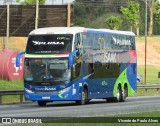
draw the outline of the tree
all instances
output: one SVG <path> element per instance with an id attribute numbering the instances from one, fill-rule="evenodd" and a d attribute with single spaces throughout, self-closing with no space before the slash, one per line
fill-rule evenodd
<path id="1" fill-rule="evenodd" d="M 133 2 L 135 1 L 129 1 L 128 5 L 126 6 L 128 7 L 122 7 L 122 5 L 120 11 L 122 12 L 126 19 L 128 19 L 132 26 L 133 25 L 136 29 L 137 36 L 139 36 L 139 25 L 140 15 L 139 17 L 140 13 L 139 14 L 140 10 L 139 12 L 140 8 L 140 4 L 138 3 Z"/>
<path id="2" fill-rule="evenodd" d="M 152 0 L 148 2 L 149 10 L 150 14 L 150 18 L 149 27 L 148 35 L 151 36 L 153 35 L 153 14 L 154 8 L 155 0 Z"/>
<path id="3" fill-rule="evenodd" d="M 74 3 L 74 16 L 75 14 L 74 18 L 75 24 L 76 25 L 87 27 L 88 26 L 93 22 L 99 18 L 99 16 L 104 15 L 102 14 L 106 13 L 106 9 L 109 9 L 104 5 L 107 5 L 107 1 L 111 1 L 109 0 L 75 0 Z"/>
<path id="4" fill-rule="evenodd" d="M 16 2 L 20 3 L 22 5 L 36 5 L 36 1 L 38 0 L 24 0 L 22 3 L 21 0 L 16 0 Z M 44 5 L 46 1 L 47 0 L 39 0 L 39 4 L 42 5 Z"/>
<path id="5" fill-rule="evenodd" d="M 75 14 L 74 19 L 75 24 L 74 25 L 80 26 L 87 27 L 89 21 L 87 19 L 87 15 L 86 10 L 84 5 L 79 4 L 75 4 L 74 7 L 74 16 Z"/>
<path id="6" fill-rule="evenodd" d="M 122 21 L 121 17 L 116 16 L 112 16 L 106 19 L 106 21 L 107 25 L 111 28 L 110 29 L 118 30 L 122 25 L 123 19 Z"/>
<path id="7" fill-rule="evenodd" d="M 158 1 L 155 3 L 154 10 L 154 20 L 158 23 L 160 23 L 160 3 Z"/>
<path id="8" fill-rule="evenodd" d="M 153 18 L 153 25 L 154 23 L 153 28 L 153 34 L 158 35 L 156 34 L 160 34 L 160 28 L 159 30 L 160 26 L 160 4 L 157 0 L 157 2 L 155 2 L 153 15 L 154 20 Z"/>

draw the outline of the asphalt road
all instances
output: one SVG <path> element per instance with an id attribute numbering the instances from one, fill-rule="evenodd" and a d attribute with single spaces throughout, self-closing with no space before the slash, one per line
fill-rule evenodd
<path id="1" fill-rule="evenodd" d="M 131 97 L 127 98 L 126 102 L 112 103 L 105 102 L 104 100 L 98 100 L 100 99 L 94 100 L 92 100 L 89 104 L 85 105 L 77 105 L 73 102 L 58 102 L 48 103 L 46 107 L 39 107 L 36 102 L 30 103 L 21 104 L 7 105 L 0 105 L 0 117 L 85 117 L 104 116 L 111 115 L 122 114 L 149 111 L 160 111 L 160 96 L 153 96 L 149 97 Z"/>

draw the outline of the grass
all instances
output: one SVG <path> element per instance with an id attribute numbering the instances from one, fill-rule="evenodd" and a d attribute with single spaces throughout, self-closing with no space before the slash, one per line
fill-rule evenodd
<path id="1" fill-rule="evenodd" d="M 14 90 L 19 89 L 23 89 L 23 80 L 7 81 L 9 80 L 0 80 L 0 90 L 12 90 L 16 89 Z"/>
<path id="2" fill-rule="evenodd" d="M 160 72 L 160 68 L 159 66 L 155 66 L 147 65 L 146 68 L 146 83 L 148 83 L 155 84 L 160 83 L 160 78 L 158 78 L 158 73 Z M 160 36 L 153 36 L 151 37 L 147 37 L 147 49 L 148 47 L 147 54 L 148 52 L 147 56 L 149 56 L 150 52 L 151 54 L 152 52 L 153 51 L 153 53 L 155 49 L 156 54 L 155 54 L 152 56 L 154 60 L 154 55 L 156 55 L 160 54 L 160 48 L 159 50 L 160 40 Z M 142 75 L 143 77 L 143 82 L 141 84 L 145 83 L 144 82 L 144 70 L 145 70 L 144 66 L 138 66 L 138 74 Z M 136 42 L 141 43 L 141 42 L 145 42 L 145 38 L 144 36 L 142 37 L 138 37 L 136 38 Z M 149 48 L 150 44 L 153 47 L 154 50 L 149 50 Z M 147 57 L 147 61 L 149 60 L 153 60 L 152 59 L 148 59 Z M 144 54 L 146 52 L 140 52 Z M 157 43 L 155 44 L 151 44 L 152 43 Z M 156 62 L 159 62 L 157 59 Z M 139 58 L 141 58 L 140 56 Z"/>
<path id="3" fill-rule="evenodd" d="M 136 96 L 155 96 L 160 95 L 160 94 L 159 90 L 157 93 L 157 89 L 148 89 L 147 92 L 143 89 L 138 89 L 137 94 L 136 92 Z"/>
<path id="4" fill-rule="evenodd" d="M 160 84 L 160 78 L 158 78 L 158 72 L 160 72 L 160 67 L 154 66 L 147 66 L 146 69 L 146 83 L 149 84 Z M 147 95 L 148 96 L 152 96 L 159 95 L 160 93 L 160 92 L 157 92 L 157 89 L 149 89 L 146 93 L 144 89 L 138 89 L 137 94 L 136 92 L 136 96 L 143 96 Z M 144 66 L 138 66 L 138 68 L 137 73 L 141 75 L 142 75 L 143 79 L 142 82 L 138 83 L 138 85 L 144 85 L 144 68 L 145 70 Z"/>
<path id="5" fill-rule="evenodd" d="M 160 83 L 160 78 L 158 78 L 158 74 L 160 71 L 160 67 L 154 66 L 148 66 L 147 64 L 146 71 L 146 83 L 153 84 L 155 84 Z M 138 66 L 138 72 L 137 70 L 138 74 L 139 74 L 143 76 L 143 81 L 139 84 L 143 84 L 144 82 L 144 73 L 145 67 L 143 66 Z"/>
<path id="6" fill-rule="evenodd" d="M 160 36 L 153 36 L 151 37 L 147 37 L 147 42 L 160 42 Z M 139 36 L 141 37 L 136 37 L 136 42 L 145 42 L 145 37 L 143 36 Z"/>
<path id="7" fill-rule="evenodd" d="M 12 90 L 23 89 L 23 80 L 8 81 L 6 80 L 0 80 L 0 90 Z M 20 96 L 16 95 L 6 95 L 2 97 L 2 103 L 16 103 L 20 101 Z"/>

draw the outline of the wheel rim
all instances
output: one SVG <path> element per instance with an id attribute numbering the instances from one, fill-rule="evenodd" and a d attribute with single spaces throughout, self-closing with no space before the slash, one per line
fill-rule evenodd
<path id="1" fill-rule="evenodd" d="M 120 100 L 120 89 L 118 87 L 117 92 L 117 98 L 116 96 L 118 103 Z"/>
<path id="2" fill-rule="evenodd" d="M 86 96 L 85 97 L 85 92 L 83 90 L 82 95 L 82 104 L 86 103 L 85 102 Z"/>
<path id="3" fill-rule="evenodd" d="M 123 100 L 125 100 L 127 96 L 127 87 L 124 87 L 123 96 Z"/>

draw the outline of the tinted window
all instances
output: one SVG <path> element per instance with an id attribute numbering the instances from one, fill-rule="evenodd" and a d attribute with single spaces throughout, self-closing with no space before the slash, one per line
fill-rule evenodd
<path id="1" fill-rule="evenodd" d="M 40 85 L 41 82 L 46 82 L 52 84 L 50 85 L 61 83 L 67 82 L 65 81 L 70 80 L 71 75 L 71 71 L 72 70 L 68 69 L 68 59 L 66 58 L 56 58 L 52 59 L 44 58 L 33 58 L 29 59 L 27 58 L 25 59 L 24 72 L 24 78 L 25 82 L 30 83 L 37 83 L 35 84 Z"/>
<path id="2" fill-rule="evenodd" d="M 116 49 L 131 50 L 135 50 L 135 37 L 134 36 L 122 35 L 110 35 L 111 41 L 111 45 L 112 49 Z"/>
<path id="3" fill-rule="evenodd" d="M 113 63 L 111 64 L 105 63 L 101 64 L 94 64 L 94 77 L 97 78 L 117 78 L 118 77 L 120 72 L 120 68 L 119 64 Z"/>
<path id="4" fill-rule="evenodd" d="M 82 37 L 83 39 L 83 45 L 84 49 L 86 49 L 101 50 L 105 49 L 122 50 L 122 49 L 125 50 L 135 50 L 135 37 L 130 35 L 113 34 L 105 33 L 83 33 Z"/>
<path id="5" fill-rule="evenodd" d="M 71 35 L 30 35 L 28 41 L 26 51 L 27 54 L 54 54 L 67 53 L 71 52 L 71 45 L 73 36 Z"/>

